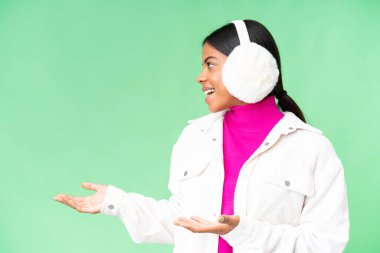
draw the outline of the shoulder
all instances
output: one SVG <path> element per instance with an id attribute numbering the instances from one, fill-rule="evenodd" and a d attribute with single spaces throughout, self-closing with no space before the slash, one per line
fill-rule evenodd
<path id="1" fill-rule="evenodd" d="M 196 119 L 188 120 L 187 123 L 182 130 L 174 146 L 178 148 L 178 147 L 183 146 L 188 146 L 201 137 L 202 133 L 204 133 L 204 127 L 203 129 L 204 124 L 202 122 L 208 119 L 209 119 L 209 115 L 205 115 Z"/>
<path id="2" fill-rule="evenodd" d="M 288 128 L 294 130 L 287 133 L 291 136 L 297 141 L 301 142 L 302 146 L 313 146 L 317 149 L 325 147 L 331 147 L 332 145 L 329 139 L 325 135 L 322 130 L 316 127 L 304 122 L 300 119 L 292 112 L 285 111 L 284 113 L 285 115 L 281 123 L 283 129 Z"/>
<path id="3" fill-rule="evenodd" d="M 219 118 L 223 117 L 224 115 L 228 110 L 229 109 L 225 109 L 225 110 L 220 111 L 206 114 L 197 118 L 188 120 L 187 122 L 189 126 L 201 128 L 207 128 L 212 127 L 213 123 Z"/>
<path id="4" fill-rule="evenodd" d="M 284 142 L 290 147 L 291 145 L 293 152 L 294 152 L 305 158 L 308 158 L 315 161 L 315 165 L 324 165 L 322 166 L 331 165 L 339 165 L 341 161 L 331 141 L 320 129 L 309 124 L 304 122 L 298 118 L 292 113 L 286 112 L 290 119 L 289 121 L 296 127 L 296 131 L 295 131 L 284 138 Z"/>
<path id="5" fill-rule="evenodd" d="M 183 142 L 185 140 L 193 139 L 199 137 L 197 136 L 202 136 L 207 132 L 213 127 L 215 121 L 223 116 L 227 110 L 217 112 L 213 113 L 209 113 L 193 119 L 188 119 L 187 123 L 183 129 L 182 130 L 178 139 L 177 143 Z"/>

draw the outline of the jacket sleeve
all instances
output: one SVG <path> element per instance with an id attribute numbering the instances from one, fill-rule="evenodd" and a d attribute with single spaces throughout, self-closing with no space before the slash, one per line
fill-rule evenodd
<path id="1" fill-rule="evenodd" d="M 173 222 L 178 215 L 180 204 L 179 198 L 177 194 L 178 189 L 178 185 L 174 175 L 175 165 L 174 155 L 176 145 L 174 145 L 172 152 L 172 157 L 170 167 L 170 177 L 168 187 L 171 193 L 172 194 L 168 200 L 164 199 L 159 200 L 136 193 L 129 192 L 128 193 L 112 185 L 109 185 L 106 191 L 105 198 L 102 207 L 101 213 L 108 215 L 119 217 L 124 224 L 132 239 L 136 243 L 167 243 L 172 244 L 174 241 L 174 232 L 175 226 Z"/>
<path id="2" fill-rule="evenodd" d="M 240 221 L 237 227 L 225 235 L 220 235 L 233 247 L 238 247 L 243 252 L 252 252 L 253 248 L 261 252 L 286 253 L 337 253 L 343 251 L 348 241 L 349 235 L 349 217 L 346 185 L 343 167 L 339 159 L 334 159 L 334 152 L 333 155 L 325 156 L 317 162 L 314 172 L 314 180 L 315 194 L 311 197 L 306 197 L 304 203 L 303 209 L 301 213 L 298 226 L 294 226 L 287 224 L 271 224 L 265 221 L 256 220 L 246 216 L 240 216 Z M 330 147 L 328 152 L 333 152 L 332 147 Z"/>

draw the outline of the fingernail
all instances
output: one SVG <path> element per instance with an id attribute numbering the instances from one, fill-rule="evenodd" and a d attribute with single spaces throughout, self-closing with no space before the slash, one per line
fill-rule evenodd
<path id="1" fill-rule="evenodd" d="M 219 222 L 222 223 L 223 223 L 225 219 L 224 220 L 224 216 L 219 216 L 218 219 Z"/>

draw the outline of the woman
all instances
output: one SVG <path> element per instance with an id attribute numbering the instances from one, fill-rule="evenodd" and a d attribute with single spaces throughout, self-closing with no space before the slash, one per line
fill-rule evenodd
<path id="1" fill-rule="evenodd" d="M 86 197 L 74 197 L 63 194 L 57 195 L 54 199 L 82 212 L 104 214 L 118 216 L 125 225 L 132 239 L 138 243 L 174 243 L 174 253 L 231 252 L 239 253 L 248 252 L 297 252 L 334 253 L 343 251 L 349 238 L 349 220 L 346 187 L 343 166 L 332 145 L 319 129 L 307 124 L 301 110 L 283 88 L 279 52 L 270 32 L 259 22 L 252 20 L 235 20 L 212 33 L 203 40 L 202 63 L 203 68 L 197 79 L 206 95 L 206 102 L 211 113 L 197 119 L 190 120 L 173 147 L 170 170 L 169 188 L 172 194 L 169 200 L 158 200 L 135 193 L 128 193 L 114 186 L 83 183 L 84 188 L 97 191 L 94 195 Z"/>

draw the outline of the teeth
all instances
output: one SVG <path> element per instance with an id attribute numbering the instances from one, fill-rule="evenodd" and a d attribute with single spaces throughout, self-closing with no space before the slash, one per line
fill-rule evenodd
<path id="1" fill-rule="evenodd" d="M 208 95 L 214 92 L 216 90 L 213 88 L 209 89 L 208 89 L 204 91 L 205 95 Z"/>

